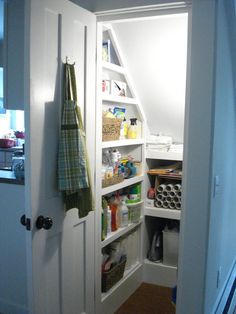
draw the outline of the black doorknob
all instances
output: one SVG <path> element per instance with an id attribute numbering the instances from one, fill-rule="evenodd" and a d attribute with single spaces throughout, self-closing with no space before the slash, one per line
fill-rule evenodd
<path id="1" fill-rule="evenodd" d="M 42 228 L 46 230 L 48 230 L 52 227 L 53 223 L 53 221 L 50 217 L 38 216 L 37 220 L 36 221 L 36 226 L 38 229 L 42 229 Z"/>

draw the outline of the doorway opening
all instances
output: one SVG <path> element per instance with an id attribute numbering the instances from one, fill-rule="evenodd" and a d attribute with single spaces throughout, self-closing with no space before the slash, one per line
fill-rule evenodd
<path id="1" fill-rule="evenodd" d="M 128 17 L 121 13 L 107 16 L 101 16 L 98 25 L 98 59 L 97 80 L 98 84 L 97 101 L 97 131 L 101 130 L 104 115 L 111 113 L 115 115 L 116 110 L 122 111 L 122 120 L 137 119 L 137 142 L 129 144 L 125 141 L 132 139 L 127 135 L 121 134 L 123 142 L 113 143 L 110 147 L 97 136 L 97 170 L 98 174 L 106 172 L 106 166 L 100 156 L 104 156 L 104 152 L 115 150 L 124 155 L 131 155 L 134 160 L 141 161 L 143 179 L 141 183 L 142 206 L 140 206 L 140 216 L 139 225 L 134 228 L 135 235 L 131 246 L 136 248 L 134 253 L 129 250 L 129 242 L 132 235 L 130 229 L 111 240 L 102 243 L 103 258 L 116 241 L 124 246 L 133 261 L 133 265 L 126 266 L 123 278 L 107 292 L 101 294 L 101 281 L 103 274 L 99 275 L 99 280 L 96 286 L 97 306 L 103 308 L 108 307 L 111 312 L 117 309 L 142 282 L 168 287 L 174 287 L 177 283 L 177 271 L 178 261 L 179 235 L 183 195 L 182 186 L 182 176 L 185 123 L 188 39 L 188 10 L 181 8 L 162 11 L 152 15 L 148 13 L 138 17 L 135 12 Z M 172 167 L 173 176 L 163 176 L 150 174 L 150 170 L 167 168 Z M 112 196 L 101 191 L 97 196 L 97 204 L 101 204 L 101 197 L 105 197 L 109 200 Z M 170 191 L 163 190 L 167 195 L 158 192 L 158 186 L 168 186 Z M 100 213 L 97 213 L 98 232 L 102 231 Z M 160 243 L 160 251 L 151 252 L 152 247 Z M 154 191 L 154 197 L 149 199 L 147 195 L 150 190 Z M 97 271 L 101 269 L 100 258 L 97 262 Z M 179 198 L 175 192 L 179 188 Z M 138 266 L 142 265 L 142 273 Z M 157 237 L 154 245 L 154 236 Z M 124 95 L 124 101 L 120 98 Z M 126 128 L 131 127 L 132 122 Z"/>

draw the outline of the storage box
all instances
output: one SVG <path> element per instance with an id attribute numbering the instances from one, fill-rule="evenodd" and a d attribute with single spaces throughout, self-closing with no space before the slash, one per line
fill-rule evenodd
<path id="1" fill-rule="evenodd" d="M 168 230 L 170 231 L 167 231 L 163 230 L 163 264 L 170 266 L 177 266 L 178 262 L 178 258 L 179 240 L 179 232 Z"/>
<path id="2" fill-rule="evenodd" d="M 104 118 L 103 116 L 102 134 L 102 141 L 108 141 L 119 140 L 120 134 L 120 128 L 122 120 L 121 119 L 113 118 Z"/>
<path id="3" fill-rule="evenodd" d="M 102 292 L 106 292 L 114 286 L 117 282 L 123 278 L 125 267 L 126 261 L 126 257 L 124 257 L 120 263 L 115 266 L 109 271 L 102 273 Z"/>
<path id="4" fill-rule="evenodd" d="M 124 179 L 123 175 L 118 175 L 120 176 L 115 176 L 110 178 L 106 178 L 102 180 L 102 188 L 104 188 L 112 185 L 117 184 L 124 181 Z"/>

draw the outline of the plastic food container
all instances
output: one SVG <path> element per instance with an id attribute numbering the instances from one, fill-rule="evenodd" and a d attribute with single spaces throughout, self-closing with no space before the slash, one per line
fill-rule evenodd
<path id="1" fill-rule="evenodd" d="M 170 230 L 167 231 L 163 230 L 163 264 L 171 266 L 177 266 L 178 262 L 178 257 L 179 239 L 179 232 L 174 231 Z"/>

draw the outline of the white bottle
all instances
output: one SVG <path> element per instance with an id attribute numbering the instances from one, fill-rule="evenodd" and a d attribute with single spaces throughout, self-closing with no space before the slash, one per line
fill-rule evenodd
<path id="1" fill-rule="evenodd" d="M 111 211 L 109 205 L 107 208 L 107 234 L 110 234 L 111 232 Z"/>
<path id="2" fill-rule="evenodd" d="M 125 201 L 122 201 L 122 204 L 120 209 L 121 217 L 121 227 L 129 226 L 128 225 L 128 207 L 126 205 Z"/>

